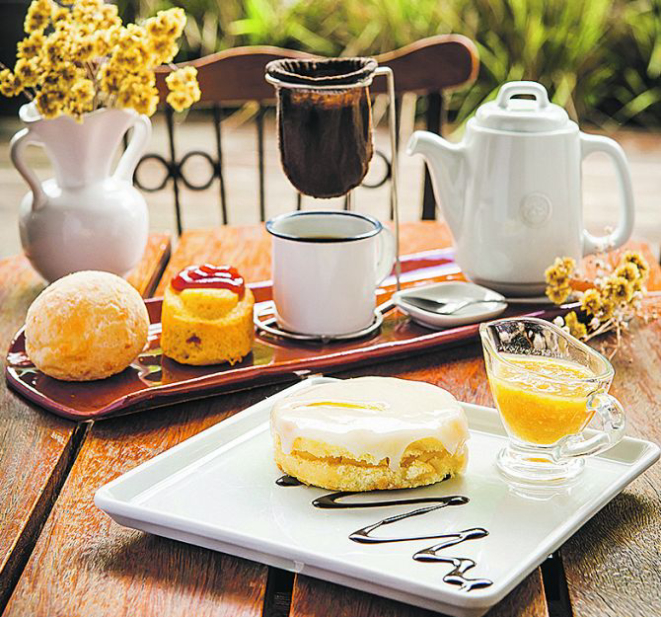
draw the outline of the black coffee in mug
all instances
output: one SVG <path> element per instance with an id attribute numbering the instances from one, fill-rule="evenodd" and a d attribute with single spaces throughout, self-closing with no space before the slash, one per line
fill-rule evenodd
<path id="1" fill-rule="evenodd" d="M 281 160 L 285 173 L 292 184 L 302 193 L 319 198 L 342 196 L 360 184 L 366 175 L 373 153 L 371 107 L 369 85 L 377 65 L 376 60 L 365 58 L 320 60 L 279 60 L 270 62 L 266 68 L 267 74 L 276 86 L 278 99 L 278 131 Z"/>

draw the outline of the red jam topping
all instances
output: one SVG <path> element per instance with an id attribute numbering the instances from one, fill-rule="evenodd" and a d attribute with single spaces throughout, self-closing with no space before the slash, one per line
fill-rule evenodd
<path id="1" fill-rule="evenodd" d="M 226 266 L 215 266 L 208 264 L 197 266 L 190 266 L 184 269 L 175 277 L 171 281 L 171 285 L 175 290 L 180 291 L 190 288 L 214 288 L 227 289 L 237 294 L 241 299 L 244 295 L 245 287 L 243 278 L 234 267 Z"/>

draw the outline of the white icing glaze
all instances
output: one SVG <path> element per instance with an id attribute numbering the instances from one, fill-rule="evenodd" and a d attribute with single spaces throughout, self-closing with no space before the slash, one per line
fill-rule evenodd
<path id="1" fill-rule="evenodd" d="M 289 455 L 296 438 L 302 437 L 345 448 L 356 456 L 371 454 L 377 461 L 388 457 L 390 466 L 394 470 L 399 467 L 403 453 L 410 444 L 420 439 L 431 437 L 439 440 L 451 455 L 463 448 L 468 436 L 467 422 L 462 408 L 453 396 L 445 390 L 429 383 L 386 377 L 362 377 L 312 386 L 276 403 L 271 414 L 271 431 L 280 437 L 282 450 Z"/>

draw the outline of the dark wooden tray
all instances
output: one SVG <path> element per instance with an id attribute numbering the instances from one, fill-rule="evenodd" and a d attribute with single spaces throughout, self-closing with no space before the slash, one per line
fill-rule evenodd
<path id="1" fill-rule="evenodd" d="M 151 323 L 148 348 L 123 372 L 107 379 L 90 382 L 62 382 L 49 377 L 37 370 L 26 355 L 23 329 L 18 332 L 11 345 L 7 356 L 6 377 L 10 386 L 25 397 L 53 413 L 75 420 L 98 419 L 129 413 L 164 405 L 262 385 L 295 380 L 314 372 L 332 373 L 355 365 L 421 352 L 473 339 L 477 334 L 477 324 L 436 331 L 415 324 L 396 309 L 386 315 L 381 330 L 363 339 L 323 344 L 294 342 L 263 335 L 257 335 L 252 353 L 240 363 L 197 367 L 182 365 L 162 355 L 160 347 L 160 324 L 162 300 L 157 298 L 146 301 Z M 402 287 L 409 287 L 446 280 L 463 280 L 463 276 L 454 261 L 452 249 L 443 249 L 402 257 Z M 531 315 L 551 318 L 563 310 L 555 307 L 516 304 L 510 307 L 505 315 Z M 271 282 L 251 284 L 257 303 L 271 300 Z M 392 277 L 378 291 L 378 303 L 387 300 L 394 290 Z"/>

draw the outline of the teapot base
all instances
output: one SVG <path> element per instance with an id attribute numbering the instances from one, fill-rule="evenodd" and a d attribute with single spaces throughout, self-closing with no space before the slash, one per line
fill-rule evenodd
<path id="1" fill-rule="evenodd" d="M 470 277 L 471 282 L 498 292 L 508 297 L 525 298 L 529 298 L 538 302 L 541 296 L 545 296 L 546 283 L 544 281 L 529 283 L 506 282 L 500 281 L 493 281 L 482 279 L 475 277 Z"/>

